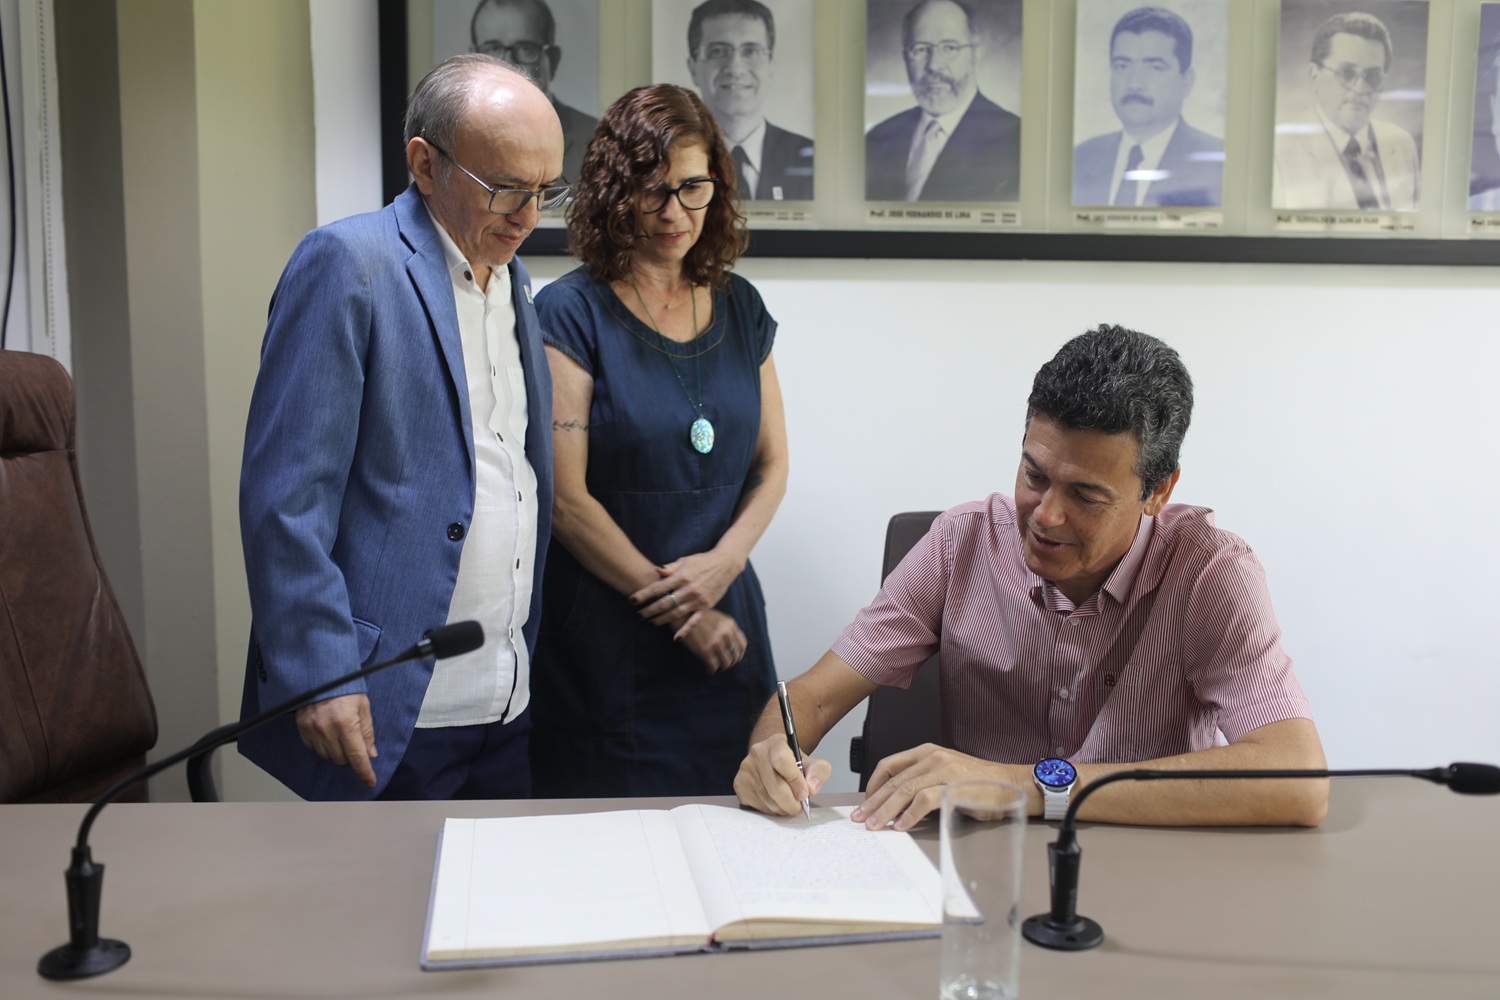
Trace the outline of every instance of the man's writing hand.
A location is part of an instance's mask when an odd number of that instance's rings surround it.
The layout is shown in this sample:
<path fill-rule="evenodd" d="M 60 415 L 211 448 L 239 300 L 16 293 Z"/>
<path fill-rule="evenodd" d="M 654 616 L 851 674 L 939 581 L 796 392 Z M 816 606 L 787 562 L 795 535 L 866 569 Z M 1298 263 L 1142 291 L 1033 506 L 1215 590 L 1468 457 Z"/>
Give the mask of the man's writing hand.
<path fill-rule="evenodd" d="M 364 784 L 372 788 L 377 782 L 369 759 L 378 756 L 374 738 L 374 728 L 367 695 L 361 693 L 335 697 L 303 707 L 296 712 L 297 727 L 304 746 L 324 759 L 341 766 L 349 766 Z"/>
<path fill-rule="evenodd" d="M 801 813 L 803 800 L 809 798 L 821 788 L 831 774 L 832 766 L 828 761 L 812 757 L 803 758 L 807 773 L 805 781 L 785 736 L 778 734 L 754 744 L 742 762 L 734 781 L 734 789 L 742 804 L 772 815 L 795 815 Z"/>

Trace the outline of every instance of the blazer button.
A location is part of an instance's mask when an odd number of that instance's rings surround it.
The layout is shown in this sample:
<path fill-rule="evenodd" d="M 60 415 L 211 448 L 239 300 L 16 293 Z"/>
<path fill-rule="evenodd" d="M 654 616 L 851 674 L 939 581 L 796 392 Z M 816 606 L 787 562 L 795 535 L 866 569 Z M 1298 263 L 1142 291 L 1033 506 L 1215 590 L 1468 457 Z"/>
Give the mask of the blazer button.
<path fill-rule="evenodd" d="M 465 527 L 460 523 L 455 522 L 449 525 L 447 531 L 447 535 L 450 540 L 455 541 L 462 540 L 465 534 Z"/>

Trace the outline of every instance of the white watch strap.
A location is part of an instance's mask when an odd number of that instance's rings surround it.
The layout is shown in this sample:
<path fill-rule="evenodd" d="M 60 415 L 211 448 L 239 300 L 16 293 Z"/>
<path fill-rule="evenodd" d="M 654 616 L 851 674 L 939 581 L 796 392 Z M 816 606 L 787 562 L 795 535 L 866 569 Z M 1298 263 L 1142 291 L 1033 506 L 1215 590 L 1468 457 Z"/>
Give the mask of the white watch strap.
<path fill-rule="evenodd" d="M 1061 789 L 1049 788 L 1045 786 L 1041 786 L 1044 802 L 1043 819 L 1049 821 L 1059 821 L 1064 820 L 1070 801 L 1071 786 Z"/>

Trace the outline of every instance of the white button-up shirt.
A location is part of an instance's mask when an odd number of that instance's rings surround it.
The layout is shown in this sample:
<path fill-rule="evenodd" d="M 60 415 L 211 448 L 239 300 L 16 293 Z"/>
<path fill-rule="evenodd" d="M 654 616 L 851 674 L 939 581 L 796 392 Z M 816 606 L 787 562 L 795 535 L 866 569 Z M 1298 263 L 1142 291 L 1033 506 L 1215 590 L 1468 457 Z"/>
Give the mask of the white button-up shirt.
<path fill-rule="evenodd" d="M 521 630 L 529 617 L 537 527 L 536 476 L 525 453 L 528 405 L 508 269 L 493 268 L 487 288 L 478 288 L 469 263 L 440 223 L 434 220 L 451 276 L 463 352 L 476 464 L 475 509 L 464 539 L 457 581 L 450 603 L 448 621 L 476 620 L 483 626 L 487 642 L 476 651 L 437 662 L 416 723 L 418 727 L 473 725 L 513 719 L 529 705 L 529 658 Z"/>

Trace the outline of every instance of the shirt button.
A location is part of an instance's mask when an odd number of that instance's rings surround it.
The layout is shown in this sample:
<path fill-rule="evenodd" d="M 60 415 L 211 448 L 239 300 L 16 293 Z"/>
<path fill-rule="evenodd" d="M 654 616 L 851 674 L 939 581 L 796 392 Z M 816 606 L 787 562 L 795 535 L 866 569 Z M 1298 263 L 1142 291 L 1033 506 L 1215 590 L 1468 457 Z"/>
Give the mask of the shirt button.
<path fill-rule="evenodd" d="M 447 536 L 450 540 L 455 541 L 462 540 L 465 534 L 465 529 L 463 525 L 455 522 L 449 525 L 447 529 Z"/>
<path fill-rule="evenodd" d="M 464 273 L 464 276 L 467 280 L 472 282 L 474 280 L 471 272 L 466 270 Z"/>
<path fill-rule="evenodd" d="M 1065 753 L 1065 749 L 1062 745 L 1057 745 L 1054 749 L 1055 754 L 1059 757 L 1063 757 Z"/>
<path fill-rule="evenodd" d="M 1069 691 L 1066 687 L 1062 687 L 1064 688 L 1059 689 L 1059 698 L 1066 700 L 1069 696 Z"/>
<path fill-rule="evenodd" d="M 1070 618 L 1069 623 L 1071 627 L 1077 627 L 1079 624 L 1079 619 L 1075 618 Z"/>

